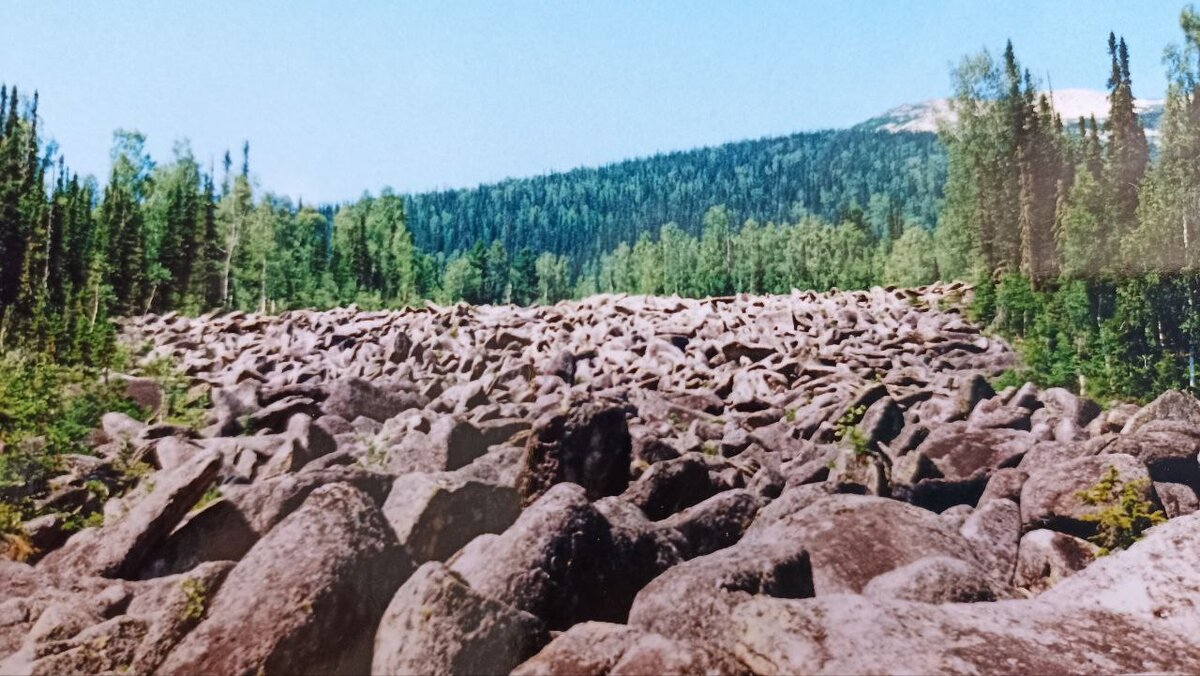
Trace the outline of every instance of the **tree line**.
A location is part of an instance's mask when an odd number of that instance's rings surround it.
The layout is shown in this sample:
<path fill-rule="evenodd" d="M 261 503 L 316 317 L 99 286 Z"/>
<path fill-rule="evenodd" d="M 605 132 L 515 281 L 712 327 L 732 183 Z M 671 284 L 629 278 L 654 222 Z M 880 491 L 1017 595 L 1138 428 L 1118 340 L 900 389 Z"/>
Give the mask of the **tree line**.
<path fill-rule="evenodd" d="M 623 243 L 632 245 L 644 232 L 654 236 L 661 225 L 674 222 L 684 233 L 699 237 L 707 209 L 722 204 L 742 219 L 780 223 L 814 215 L 835 223 L 851 205 L 876 214 L 899 210 L 904 218 L 933 228 L 940 210 L 947 162 L 944 151 L 935 134 L 840 130 L 812 132 L 740 142 L 625 161 L 597 168 L 585 168 L 464 189 L 412 195 L 405 200 L 415 243 L 424 251 L 449 256 L 469 249 L 477 242 L 500 241 L 510 252 L 526 248 L 570 257 L 572 273 Z"/>
<path fill-rule="evenodd" d="M 96 361 L 105 355 L 111 318 L 146 312 L 266 311 L 356 303 L 364 307 L 400 306 L 428 299 L 482 303 L 550 302 L 597 291 L 698 294 L 740 290 L 713 257 L 714 247 L 761 272 L 741 274 L 753 290 L 780 290 L 787 286 L 860 285 L 879 278 L 856 271 L 864 260 L 878 260 L 873 248 L 903 223 L 930 222 L 938 206 L 945 159 L 932 135 L 864 132 L 823 132 L 734 144 L 461 191 L 403 197 L 389 190 L 340 205 L 311 205 L 259 190 L 250 170 L 249 145 L 244 145 L 237 165 L 227 152 L 219 168 L 202 166 L 186 142 L 177 143 L 169 161 L 157 162 L 147 153 L 143 134 L 121 129 L 114 134 L 110 172 L 105 183 L 71 172 L 57 146 L 41 137 L 37 95 L 24 99 L 16 87 L 0 87 L 0 347 L 31 347 L 67 361 Z M 801 250 L 848 250 L 871 243 L 867 257 L 804 255 Z M 760 260 L 795 237 L 788 264 Z M 633 268 L 667 270 L 662 284 L 641 277 Z M 825 231 L 820 216 L 855 226 Z M 736 224 L 738 218 L 762 214 L 778 218 Z M 671 251 L 661 266 L 648 259 Z M 693 250 L 703 267 L 690 270 Z"/>
<path fill-rule="evenodd" d="M 1187 8 L 1181 15 L 1184 44 L 1167 48 L 1166 59 L 1170 80 L 1155 158 L 1136 112 L 1125 39 L 1108 35 L 1110 113 L 1102 126 L 1093 119 L 1065 122 L 1054 112 L 1050 95 L 1038 95 L 1029 71 L 1022 68 L 1010 43 L 999 60 L 985 52 L 964 59 L 955 70 L 957 124 L 941 133 L 949 155 L 945 205 L 935 236 L 937 260 L 942 276 L 978 279 L 974 310 L 979 318 L 1015 339 L 1024 354 L 1029 378 L 1102 397 L 1142 398 L 1169 387 L 1195 388 L 1195 349 L 1200 324 L 1196 310 L 1200 265 L 1196 241 L 1200 202 L 1200 15 Z"/>

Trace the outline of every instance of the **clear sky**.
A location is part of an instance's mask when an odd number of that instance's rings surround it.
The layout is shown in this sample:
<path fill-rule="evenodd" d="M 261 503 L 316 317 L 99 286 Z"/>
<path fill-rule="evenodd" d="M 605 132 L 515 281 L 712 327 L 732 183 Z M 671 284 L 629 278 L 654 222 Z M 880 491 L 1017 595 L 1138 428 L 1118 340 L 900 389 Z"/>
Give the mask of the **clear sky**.
<path fill-rule="evenodd" d="M 1056 88 L 1103 88 L 1108 71 L 1105 43 L 1109 29 L 1127 36 L 1137 96 L 1159 98 L 1166 86 L 1161 57 L 1164 45 L 1179 39 L 1179 1 L 818 0 L 713 2 L 431 0 L 427 2 L 339 1 L 78 2 L 8 0 L 0 10 L 0 81 L 40 90 L 44 125 L 77 171 L 105 175 L 112 130 L 121 126 L 143 131 L 155 159 L 167 159 L 175 139 L 188 138 L 204 163 L 250 140 L 252 172 L 264 188 L 310 201 L 343 200 L 389 185 L 402 192 L 461 186 L 733 140 L 854 124 L 897 104 L 947 95 L 949 65 L 963 54 L 987 46 L 998 52 L 1010 36 L 1022 61 Z"/>

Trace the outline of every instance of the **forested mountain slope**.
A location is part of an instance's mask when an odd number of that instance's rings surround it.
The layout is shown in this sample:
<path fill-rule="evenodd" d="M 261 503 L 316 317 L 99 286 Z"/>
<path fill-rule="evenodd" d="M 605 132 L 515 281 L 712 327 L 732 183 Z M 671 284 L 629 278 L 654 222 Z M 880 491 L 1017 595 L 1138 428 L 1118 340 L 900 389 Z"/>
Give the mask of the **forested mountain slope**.
<path fill-rule="evenodd" d="M 715 205 L 725 205 L 737 218 L 783 222 L 805 211 L 832 221 L 852 208 L 887 210 L 898 208 L 910 219 L 932 228 L 940 207 L 946 167 L 945 152 L 934 134 L 926 133 L 884 133 L 840 130 L 822 131 L 739 142 L 624 161 L 597 168 L 585 168 L 464 189 L 419 194 L 406 197 L 406 213 L 416 246 L 428 252 L 448 254 L 468 249 L 478 241 L 500 240 L 510 251 L 523 248 L 569 255 L 576 262 L 592 259 L 624 242 L 632 244 L 642 232 L 657 233 L 661 225 L 675 221 L 686 233 L 699 234 L 703 212 Z"/>

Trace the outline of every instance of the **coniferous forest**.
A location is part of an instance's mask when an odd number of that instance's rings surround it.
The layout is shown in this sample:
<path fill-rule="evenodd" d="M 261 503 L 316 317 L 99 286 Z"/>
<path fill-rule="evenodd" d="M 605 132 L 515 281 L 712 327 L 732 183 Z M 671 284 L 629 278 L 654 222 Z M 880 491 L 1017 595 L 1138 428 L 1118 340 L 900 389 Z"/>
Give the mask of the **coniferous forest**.
<path fill-rule="evenodd" d="M 109 176 L 79 177 L 45 135 L 37 94 L 8 84 L 0 92 L 0 340 L 3 347 L 70 364 L 103 365 L 112 356 L 112 318 L 148 312 L 280 311 L 300 307 L 395 307 L 423 301 L 538 304 L 605 291 L 696 296 L 927 283 L 939 279 L 970 279 L 977 287 L 972 312 L 1020 346 L 1032 379 L 1101 397 L 1141 399 L 1167 387 L 1192 387 L 1200 264 L 1196 241 L 1200 198 L 1200 15 L 1182 12 L 1183 43 L 1167 50 L 1170 85 L 1159 141 L 1153 152 L 1134 107 L 1128 48 L 1119 36 L 1108 35 L 1109 62 L 1095 65 L 1108 74 L 1109 114 L 1105 121 L 1061 119 L 1013 48 L 964 57 L 952 73 L 956 122 L 935 134 L 831 130 L 743 142 L 459 190 L 404 196 L 388 190 L 343 205 L 311 204 L 260 190 L 247 143 L 216 167 L 203 167 L 183 141 L 169 158 L 150 158 L 139 132 L 115 132 Z"/>

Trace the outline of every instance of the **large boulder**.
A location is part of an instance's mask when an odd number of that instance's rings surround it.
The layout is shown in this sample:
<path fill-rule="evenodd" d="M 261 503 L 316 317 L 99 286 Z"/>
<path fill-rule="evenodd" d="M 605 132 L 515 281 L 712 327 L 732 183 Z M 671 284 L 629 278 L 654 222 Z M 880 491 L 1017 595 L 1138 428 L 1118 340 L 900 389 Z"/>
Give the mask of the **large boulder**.
<path fill-rule="evenodd" d="M 1142 539 L 1125 550 L 1102 557 L 1083 571 L 1055 586 L 1040 597 L 1056 604 L 1076 606 L 1083 613 L 1105 613 L 1129 616 L 1147 624 L 1163 635 L 1200 636 L 1200 566 L 1200 512 L 1172 520 L 1148 530 Z M 1193 661 L 1185 671 L 1200 668 L 1200 661 Z M 1200 651 L 1200 643 L 1190 641 L 1191 648 Z M 1187 653 L 1181 651 L 1177 656 L 1183 658 Z M 1179 661 L 1180 667 L 1190 663 Z"/>
<path fill-rule="evenodd" d="M 287 517 L 258 542 L 234 568 L 214 598 L 204 620 L 173 651 L 159 669 L 165 673 L 362 673 L 369 670 L 374 631 L 388 601 L 413 568 L 370 496 L 349 485 L 340 483 L 324 486 L 312 492 L 301 507 Z"/>
<path fill-rule="evenodd" d="M 1034 444 L 1034 439 L 1028 432 L 1014 429 L 985 429 L 973 430 L 956 423 L 935 429 L 925 441 L 918 447 L 917 452 L 931 460 L 942 476 L 948 479 L 963 479 L 1004 467 L 1016 466 L 1021 457 Z"/>
<path fill-rule="evenodd" d="M 806 549 L 811 560 L 814 590 L 816 594 L 859 593 L 870 580 L 881 574 L 928 556 L 946 556 L 976 563 L 976 556 L 970 543 L 950 524 L 929 511 L 890 499 L 844 494 L 826 497 L 761 529 L 751 529 L 738 546 L 753 543 L 792 542 Z"/>
<path fill-rule="evenodd" d="M 1025 531 L 1041 528 L 1046 528 L 1081 537 L 1088 537 L 1096 533 L 1096 523 L 1091 518 L 1099 511 L 1109 506 L 1115 500 L 1115 496 L 1101 504 L 1089 504 L 1081 494 L 1095 487 L 1115 469 L 1118 487 L 1133 484 L 1138 486 L 1137 494 L 1140 499 L 1158 508 L 1160 504 L 1145 466 L 1134 457 L 1123 454 L 1108 454 L 1097 456 L 1083 457 L 1032 472 L 1022 488 L 1020 504 L 1023 527 Z"/>
<path fill-rule="evenodd" d="M 689 558 L 706 554 L 734 545 L 743 535 L 754 519 L 759 507 L 759 500 L 746 489 L 736 489 L 720 493 L 700 503 L 671 516 L 660 522 L 662 526 L 678 532 L 686 544 L 684 555 Z"/>
<path fill-rule="evenodd" d="M 1013 585 L 1035 593 L 1054 586 L 1064 579 L 1084 569 L 1094 561 L 1099 553 L 1099 548 L 1090 542 L 1062 533 L 1045 529 L 1038 529 L 1026 533 L 1019 542 L 1018 557 L 1013 579 Z"/>
<path fill-rule="evenodd" d="M 526 448 L 517 488 L 526 504 L 530 504 L 556 484 L 568 482 L 582 486 L 590 500 L 621 493 L 628 485 L 631 456 L 631 443 L 623 407 L 603 403 L 597 400 L 573 401 L 566 408 L 551 412 L 539 419 Z"/>
<path fill-rule="evenodd" d="M 394 474 L 404 474 L 410 472 L 434 472 L 458 469 L 468 465 L 487 452 L 488 444 L 480 429 L 473 423 L 457 415 L 448 415 L 440 418 L 434 423 L 427 434 L 410 432 L 404 435 L 398 444 L 391 445 L 387 450 L 387 470 Z"/>
<path fill-rule="evenodd" d="M 978 566 L 959 559 L 941 556 L 932 556 L 923 558 L 875 577 L 863 589 L 862 595 L 873 598 L 906 600 L 932 604 L 982 602 L 994 601 L 1004 595 L 989 578 L 988 574 Z"/>
<path fill-rule="evenodd" d="M 404 410 L 423 407 L 429 402 L 422 396 L 402 390 L 390 391 L 359 377 L 347 377 L 331 382 L 328 387 L 328 395 L 322 405 L 323 412 L 328 415 L 335 415 L 351 421 L 361 416 L 380 422 L 384 422 Z"/>
<path fill-rule="evenodd" d="M 541 498 L 524 510 L 515 523 L 500 535 L 481 535 L 449 559 L 450 568 L 463 577 L 474 590 L 542 618 L 551 629 L 560 629 L 587 620 L 623 621 L 636 592 L 674 560 L 661 558 L 659 552 L 623 529 L 615 528 L 588 500 L 587 492 L 573 483 L 554 484 Z"/>
<path fill-rule="evenodd" d="M 760 597 L 738 606 L 726 631 L 734 653 L 756 673 L 919 673 L 923 674 L 1189 672 L 1200 666 L 1200 647 L 1185 634 L 1160 630 L 1162 623 L 1148 623 L 1124 614 L 1092 611 L 1080 606 L 1059 606 L 1034 600 L 988 603 L 936 604 L 867 598 L 855 595 L 838 595 L 802 601 Z"/>
<path fill-rule="evenodd" d="M 1177 518 L 1200 510 L 1200 498 L 1190 486 L 1173 483 L 1161 483 L 1155 482 L 1154 487 L 1156 492 L 1163 504 L 1164 510 L 1168 518 Z"/>
<path fill-rule="evenodd" d="M 652 520 L 660 520 L 709 498 L 721 490 L 722 486 L 711 477 L 708 466 L 700 455 L 692 453 L 678 458 L 654 464 L 622 493 L 622 498 L 638 507 Z"/>
<path fill-rule="evenodd" d="M 164 540 L 209 487 L 217 476 L 221 464 L 220 457 L 214 453 L 199 453 L 187 463 L 173 470 L 156 473 L 146 485 L 154 487 L 144 496 L 137 500 L 129 510 L 115 522 L 96 529 L 87 529 L 72 537 L 64 546 L 45 557 L 40 564 L 41 569 L 60 576 L 95 575 L 105 577 L 134 578 L 154 548 Z"/>
<path fill-rule="evenodd" d="M 507 673 L 548 641 L 544 625 L 537 617 L 474 591 L 460 577 L 436 561 L 421 566 L 396 593 L 384 614 L 375 635 L 371 674 L 429 674 L 433 675 Z"/>
<path fill-rule="evenodd" d="M 639 592 L 629 612 L 629 624 L 676 639 L 701 642 L 725 650 L 721 642 L 734 608 L 759 594 L 787 598 L 805 598 L 813 596 L 813 576 L 808 553 L 797 541 L 778 541 L 767 543 L 748 543 L 744 540 L 737 545 L 695 558 L 675 566 L 658 576 Z"/>
<path fill-rule="evenodd" d="M 718 654 L 699 645 L 672 639 L 625 625 L 597 622 L 585 622 L 572 627 L 558 636 L 540 652 L 512 671 L 513 676 L 555 676 L 559 674 L 633 676 L 649 674 L 668 675 L 742 673 L 745 668 L 727 655 Z"/>
<path fill-rule="evenodd" d="M 355 467 L 340 467 L 287 474 L 247 485 L 225 485 L 220 488 L 221 497 L 188 516 L 153 553 L 142 566 L 138 577 L 143 579 L 183 572 L 205 561 L 235 561 L 241 559 L 259 539 L 302 504 L 315 489 L 330 483 L 347 483 L 365 492 L 377 506 L 382 504 L 392 483 L 391 477 Z"/>
<path fill-rule="evenodd" d="M 1153 421 L 1171 420 L 1189 424 L 1194 427 L 1200 423 L 1200 401 L 1188 393 L 1177 390 L 1170 390 L 1160 395 L 1153 401 L 1129 417 L 1122 430 L 1122 434 L 1132 434 L 1145 425 Z"/>
<path fill-rule="evenodd" d="M 967 516 L 959 531 L 975 551 L 976 559 L 993 580 L 1003 587 L 1010 586 L 1018 555 L 1018 547 L 1021 535 L 1021 519 L 1019 506 L 1011 500 L 999 498 L 981 504 Z"/>
<path fill-rule="evenodd" d="M 1117 435 L 1102 449 L 1105 454 L 1123 453 L 1133 456 L 1145 464 L 1151 478 L 1157 482 L 1168 482 L 1186 485 L 1200 492 L 1200 463 L 1197 458 L 1200 447 L 1200 427 L 1193 423 L 1170 420 L 1154 420 L 1141 425 L 1134 433 Z"/>
<path fill-rule="evenodd" d="M 516 520 L 520 513 L 520 500 L 514 488 L 461 479 L 449 473 L 438 474 L 412 473 L 397 478 L 383 507 L 383 513 L 408 555 L 417 563 L 433 560 L 444 561 L 477 535 L 502 532 Z"/>

